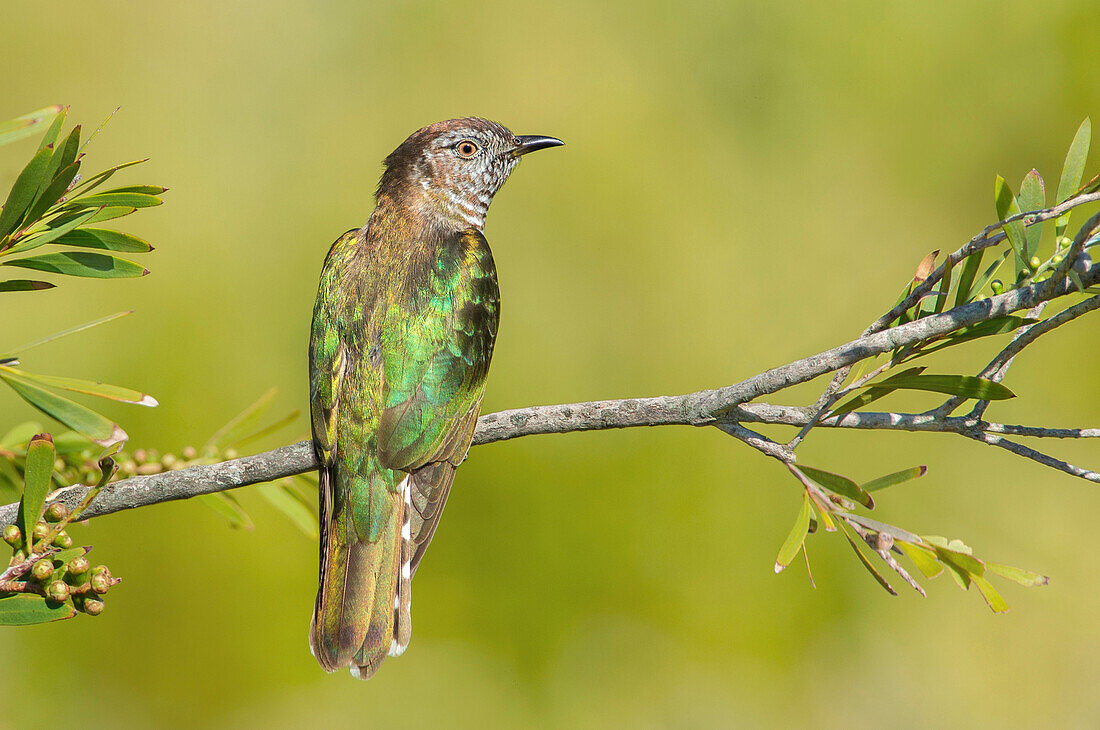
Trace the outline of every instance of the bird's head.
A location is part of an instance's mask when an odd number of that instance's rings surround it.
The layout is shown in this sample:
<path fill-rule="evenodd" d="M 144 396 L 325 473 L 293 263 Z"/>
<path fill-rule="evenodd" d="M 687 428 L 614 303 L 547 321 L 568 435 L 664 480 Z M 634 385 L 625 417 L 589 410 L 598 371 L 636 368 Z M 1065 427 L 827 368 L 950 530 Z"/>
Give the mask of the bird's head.
<path fill-rule="evenodd" d="M 539 135 L 517 136 L 499 123 L 480 118 L 473 117 L 438 122 L 414 132 L 385 160 L 385 169 L 378 188 L 379 203 L 386 198 L 431 217 L 446 227 L 482 229 L 489 205 L 524 153 L 564 144 L 559 139 Z"/>

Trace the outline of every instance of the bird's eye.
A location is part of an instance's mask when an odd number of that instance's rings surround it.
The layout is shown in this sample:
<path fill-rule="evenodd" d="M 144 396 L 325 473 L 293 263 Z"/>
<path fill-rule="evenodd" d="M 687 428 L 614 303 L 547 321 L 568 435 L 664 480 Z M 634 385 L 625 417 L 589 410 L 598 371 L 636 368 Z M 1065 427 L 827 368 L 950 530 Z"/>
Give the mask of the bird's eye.
<path fill-rule="evenodd" d="M 471 158 L 477 154 L 479 150 L 479 146 L 474 141 L 466 139 L 459 142 L 455 145 L 455 150 L 460 157 L 467 158 Z"/>

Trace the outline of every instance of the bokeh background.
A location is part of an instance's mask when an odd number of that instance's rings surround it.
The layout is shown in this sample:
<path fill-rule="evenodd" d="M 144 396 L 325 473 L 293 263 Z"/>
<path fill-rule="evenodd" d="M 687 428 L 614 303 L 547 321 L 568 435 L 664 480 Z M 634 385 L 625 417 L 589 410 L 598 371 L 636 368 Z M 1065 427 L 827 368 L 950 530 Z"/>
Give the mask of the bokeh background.
<path fill-rule="evenodd" d="M 92 167 L 150 155 L 152 162 L 120 180 L 169 185 L 166 205 L 121 222 L 157 247 L 144 280 L 68 280 L 52 292 L 4 296 L 5 345 L 126 308 L 136 315 L 29 354 L 24 363 L 42 373 L 79 374 L 148 390 L 162 407 L 111 409 L 139 444 L 174 452 L 205 437 L 270 386 L 280 387 L 275 415 L 307 407 L 305 343 L 318 272 L 331 240 L 367 219 L 382 158 L 413 129 L 439 119 L 474 114 L 501 120 L 517 132 L 559 135 L 568 146 L 528 158 L 496 200 L 487 228 L 500 272 L 504 317 L 484 409 L 691 391 L 725 384 L 849 339 L 886 308 L 928 250 L 954 249 L 993 218 L 993 174 L 1017 181 L 1034 165 L 1055 188 L 1064 152 L 1083 116 L 1100 114 L 1094 45 L 1100 23 L 1092 0 L 1035 3 L 485 2 L 105 2 L 7 3 L 2 13 L 0 118 L 63 102 L 88 129 L 122 106 L 89 150 Z M 1013 609 L 1001 617 L 942 577 L 927 584 L 929 596 L 883 594 L 836 535 L 810 539 L 817 590 L 798 565 L 777 578 L 771 564 L 800 504 L 797 486 L 774 464 L 714 430 L 664 428 L 528 438 L 474 449 L 460 473 L 438 536 L 416 581 L 415 637 L 408 653 L 366 684 L 318 670 L 305 641 L 316 582 L 316 547 L 254 492 L 239 492 L 257 527 L 236 532 L 200 503 L 173 503 L 100 519 L 77 533 L 123 579 L 103 616 L 4 632 L 0 645 L 2 722 L 32 728 L 78 711 L 83 727 L 785 727 L 1095 727 L 1100 721 L 1100 591 L 1093 545 L 1100 499 L 1096 486 L 952 436 L 815 432 L 800 450 L 804 461 L 864 479 L 922 462 L 929 476 L 881 495 L 880 516 L 920 532 L 965 538 L 982 556 L 1053 575 L 1045 590 L 997 582 Z M 1050 336 L 1018 360 L 1006 383 L 1024 397 L 990 410 L 1004 421 L 1067 426 L 1097 425 L 1100 384 L 1093 373 L 1100 322 L 1086 320 Z M 0 150 L 0 187 L 6 188 L 34 148 L 30 140 Z M 9 391 L 0 393 L 0 428 L 31 417 L 30 410 Z M 1097 467 L 1096 445 L 1053 444 L 1056 454 Z M 305 437 L 304 417 L 263 448 Z M 990 355 L 979 349 L 941 367 L 972 366 Z"/>

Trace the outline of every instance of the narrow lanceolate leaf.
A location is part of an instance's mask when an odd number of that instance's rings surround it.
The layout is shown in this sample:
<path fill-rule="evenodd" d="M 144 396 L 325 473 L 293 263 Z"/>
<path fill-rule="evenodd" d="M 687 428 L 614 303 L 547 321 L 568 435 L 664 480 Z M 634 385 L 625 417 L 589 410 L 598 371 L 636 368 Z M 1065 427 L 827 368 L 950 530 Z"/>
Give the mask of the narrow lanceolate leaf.
<path fill-rule="evenodd" d="M 0 255 L 9 255 L 23 252 L 37 248 L 51 242 L 82 225 L 93 221 L 97 211 L 83 211 L 77 215 L 68 218 L 64 224 L 52 228 L 48 227 L 40 231 L 35 232 L 27 236 L 10 248 L 0 253 Z"/>
<path fill-rule="evenodd" d="M 1021 212 L 1017 199 L 1004 179 L 998 175 L 995 182 L 995 205 L 998 219 L 1002 221 Z M 1003 228 L 1016 257 L 1016 272 L 1026 268 L 1028 258 L 1026 246 L 1025 231 L 1022 221 L 1019 220 L 1004 224 Z"/>
<path fill-rule="evenodd" d="M 54 179 L 59 171 L 77 162 L 79 146 L 79 140 L 81 127 L 77 124 L 71 131 L 62 144 L 56 147 L 48 169 L 49 173 L 47 179 Z"/>
<path fill-rule="evenodd" d="M 775 573 L 779 573 L 790 564 L 802 548 L 804 539 L 808 533 L 811 514 L 810 497 L 804 490 L 803 495 L 803 503 L 795 522 L 780 549 L 774 567 Z"/>
<path fill-rule="evenodd" d="M 100 397 L 118 401 L 151 407 L 159 405 L 156 399 L 149 395 L 128 388 L 81 379 L 34 374 L 21 370 L 0 366 L 0 371 L 19 375 L 31 381 L 43 386 L 61 389 Z"/>
<path fill-rule="evenodd" d="M 82 228 L 71 232 L 56 239 L 55 244 L 60 245 L 107 250 L 128 253 L 145 253 L 153 250 L 152 246 L 143 240 L 127 234 L 112 230 L 93 228 Z"/>
<path fill-rule="evenodd" d="M 87 208 L 107 206 L 143 208 L 161 205 L 162 201 L 156 197 L 148 194 L 124 192 L 120 193 L 106 193 L 87 195 L 65 203 L 67 208 Z"/>
<path fill-rule="evenodd" d="M 1000 564 L 985 562 L 986 569 L 991 572 L 1028 587 L 1035 587 L 1044 586 L 1049 584 L 1049 577 L 1028 570 Z"/>
<path fill-rule="evenodd" d="M 11 291 L 29 291 L 49 289 L 54 287 L 55 285 L 47 282 L 34 280 L 18 279 L 12 280 L 0 281 L 0 292 Z"/>
<path fill-rule="evenodd" d="M 41 150 L 31 159 L 17 178 L 0 213 L 0 239 L 14 232 L 35 199 L 42 184 L 47 165 L 52 154 L 52 150 L 48 148 Z"/>
<path fill-rule="evenodd" d="M 896 388 L 885 384 L 884 380 L 867 386 L 860 386 L 866 389 L 830 412 L 835 416 L 844 414 L 862 407 L 891 393 Z M 917 366 L 900 371 L 895 377 L 921 374 L 927 368 L 923 366 Z"/>
<path fill-rule="evenodd" d="M 880 573 L 879 573 L 846 530 L 843 530 L 845 537 L 865 568 L 879 583 L 884 589 L 892 595 L 897 596 L 898 594 Z"/>
<path fill-rule="evenodd" d="M 51 123 L 55 118 L 65 107 L 58 105 L 52 105 L 14 119 L 0 123 L 0 146 L 38 133 L 42 129 Z"/>
<path fill-rule="evenodd" d="M 973 583 L 979 590 L 992 611 L 996 613 L 1002 613 L 1008 611 L 1009 607 L 1006 601 L 999 593 L 984 577 L 972 574 L 970 578 Z"/>
<path fill-rule="evenodd" d="M 945 262 L 944 267 L 944 271 L 939 288 L 940 296 L 937 297 L 934 304 L 934 312 L 938 313 L 942 312 L 948 299 L 952 278 L 954 264 L 949 257 Z"/>
<path fill-rule="evenodd" d="M 89 211 L 68 212 L 53 218 L 46 224 L 50 229 L 54 229 L 69 225 L 74 218 L 85 217 L 83 223 L 92 224 L 115 219 L 129 215 L 135 212 L 137 208 L 127 207 L 113 207 L 109 206 Z M 71 226 L 66 230 L 72 230 Z"/>
<path fill-rule="evenodd" d="M 972 288 L 973 282 L 980 268 L 981 262 L 985 249 L 981 249 L 976 252 L 971 254 L 966 258 L 956 291 L 955 307 L 962 306 L 970 301 L 974 292 Z"/>
<path fill-rule="evenodd" d="M 870 492 L 879 490 L 924 476 L 927 472 L 927 466 L 921 465 L 882 476 L 864 483 L 860 485 L 863 490 Z"/>
<path fill-rule="evenodd" d="M 236 529 L 242 529 L 249 530 L 253 529 L 253 522 L 247 513 L 235 498 L 223 492 L 199 495 L 198 500 L 227 520 L 230 526 Z"/>
<path fill-rule="evenodd" d="M 266 483 L 258 486 L 260 493 L 277 509 L 290 519 L 293 524 L 303 533 L 312 539 L 318 539 L 318 525 L 317 516 L 307 502 L 294 490 L 283 484 Z"/>
<path fill-rule="evenodd" d="M 946 340 L 950 341 L 950 344 L 957 344 L 979 338 L 1013 332 L 1020 327 L 1037 323 L 1040 320 L 1014 315 L 1006 315 L 988 320 L 956 331 L 947 336 Z"/>
<path fill-rule="evenodd" d="M 41 596 L 26 594 L 15 594 L 0 599 L 0 625 L 15 626 L 30 625 L 71 618 L 77 614 L 71 603 L 48 603 Z"/>
<path fill-rule="evenodd" d="M 875 385 L 886 387 L 934 392 L 982 400 L 1001 400 L 1014 398 L 1015 394 L 1005 386 L 989 380 L 972 376 L 950 375 L 925 375 L 900 375 L 889 378 Z"/>
<path fill-rule="evenodd" d="M 69 335 L 92 328 L 99 325 L 115 320 L 133 313 L 133 310 L 127 310 L 90 321 L 69 329 L 54 333 L 12 349 L 0 351 L 6 354 L 21 354 L 33 348 L 56 340 Z"/>
<path fill-rule="evenodd" d="M 854 481 L 841 475 L 799 464 L 798 468 L 806 475 L 822 486 L 840 495 L 853 500 L 870 509 L 874 507 L 873 498 Z"/>
<path fill-rule="evenodd" d="M 43 216 L 65 193 L 69 185 L 79 170 L 80 163 L 73 163 L 60 170 L 53 178 L 47 175 L 44 179 L 50 182 L 44 184 L 34 203 L 28 210 L 24 218 L 24 227 L 28 227 Z"/>
<path fill-rule="evenodd" d="M 19 525 L 24 537 L 24 544 L 29 550 L 31 543 L 27 536 L 31 535 L 35 524 L 41 516 L 46 496 L 50 492 L 52 481 L 52 473 L 55 455 L 52 439 L 48 434 L 38 434 L 29 442 L 24 469 L 25 489 L 19 504 Z"/>
<path fill-rule="evenodd" d="M 128 278 L 144 276 L 150 272 L 147 268 L 128 260 L 108 255 L 90 252 L 62 252 L 4 261 L 1 265 L 13 266 L 66 275 L 93 278 Z"/>
<path fill-rule="evenodd" d="M 1020 190 L 1019 204 L 1023 212 L 1039 211 L 1045 207 L 1046 203 L 1045 185 L 1038 171 L 1033 168 L 1023 179 Z M 1026 228 L 1025 235 L 1026 249 L 1029 257 L 1035 254 L 1038 250 L 1042 227 L 1042 223 L 1035 223 Z"/>
<path fill-rule="evenodd" d="M 96 174 L 88 178 L 73 188 L 73 192 L 83 194 L 88 192 L 102 184 L 120 170 L 146 162 L 149 158 L 142 159 L 120 164 Z"/>
<path fill-rule="evenodd" d="M 68 107 L 63 107 L 50 124 L 45 134 L 39 144 L 39 149 L 54 146 L 59 137 L 67 115 Z"/>
<path fill-rule="evenodd" d="M 1073 195 L 1080 186 L 1091 141 L 1091 119 L 1087 116 L 1078 129 L 1067 153 L 1059 182 L 1056 200 L 1059 204 Z M 1061 237 L 1067 228 L 1070 217 L 1072 211 L 1067 211 L 1056 219 L 1055 230 L 1056 236 Z"/>
<path fill-rule="evenodd" d="M 28 403 L 48 416 L 68 427 L 85 435 L 105 447 L 127 439 L 125 432 L 115 423 L 103 416 L 79 404 L 45 389 L 23 377 L 0 371 L 0 378 Z"/>
<path fill-rule="evenodd" d="M 943 572 L 944 567 L 936 558 L 934 550 L 931 550 L 904 542 L 895 542 L 895 545 L 901 549 L 921 572 L 926 577 L 930 579 L 935 578 Z"/>
<path fill-rule="evenodd" d="M 154 185 L 134 185 L 109 189 L 102 194 L 125 193 L 138 193 L 158 196 L 169 190 L 166 187 Z"/>

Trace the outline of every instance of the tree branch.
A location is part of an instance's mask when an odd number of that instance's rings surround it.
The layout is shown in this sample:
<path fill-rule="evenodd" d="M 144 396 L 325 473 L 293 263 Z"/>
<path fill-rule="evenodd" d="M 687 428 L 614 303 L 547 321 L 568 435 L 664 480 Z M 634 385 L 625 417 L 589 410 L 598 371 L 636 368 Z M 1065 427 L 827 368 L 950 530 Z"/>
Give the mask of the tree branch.
<path fill-rule="evenodd" d="M 862 360 L 906 347 L 1021 310 L 1029 310 L 1078 291 L 1065 275 L 1072 258 L 1100 223 L 1099 213 L 1080 230 L 1062 267 L 1049 279 L 893 327 L 887 326 L 928 292 L 943 277 L 944 266 L 939 267 L 902 302 L 869 326 L 862 336 L 845 344 L 773 369 L 725 387 L 681 395 L 599 401 L 524 408 L 488 414 L 479 418 L 472 444 L 479 445 L 531 435 L 665 425 L 714 426 L 764 454 L 790 465 L 795 462 L 793 446 L 813 427 L 943 432 L 956 434 L 1002 448 L 1045 465 L 1094 482 L 1100 481 L 1100 473 L 1073 466 L 1003 437 L 1007 435 L 1042 438 L 1100 438 L 1100 429 L 1058 429 L 1009 425 L 983 421 L 984 408 L 964 417 L 952 417 L 938 409 L 921 414 L 856 412 L 821 418 L 828 403 L 834 402 L 849 368 Z M 164 502 L 213 493 L 312 471 L 318 467 L 311 442 L 304 441 L 259 454 L 219 463 L 129 478 L 105 486 L 80 517 L 85 519 Z M 1100 307 L 1100 297 L 1090 298 L 1022 331 L 986 366 L 984 376 L 1003 372 L 1017 354 L 1043 334 Z M 837 374 L 814 407 L 796 407 L 750 402 L 828 373 Z M 954 264 L 978 250 L 1004 240 L 1001 222 L 988 227 L 949 257 Z M 1027 225 L 1054 217 L 1081 204 L 1100 200 L 1100 192 L 1078 196 L 1048 210 L 1020 215 Z M 748 422 L 798 427 L 804 430 L 787 446 L 743 426 Z M 62 490 L 54 497 L 75 508 L 88 492 L 88 487 L 76 486 Z M 0 527 L 14 522 L 17 505 L 0 506 Z M 1100 264 L 1079 277 L 1086 288 L 1100 282 Z"/>

